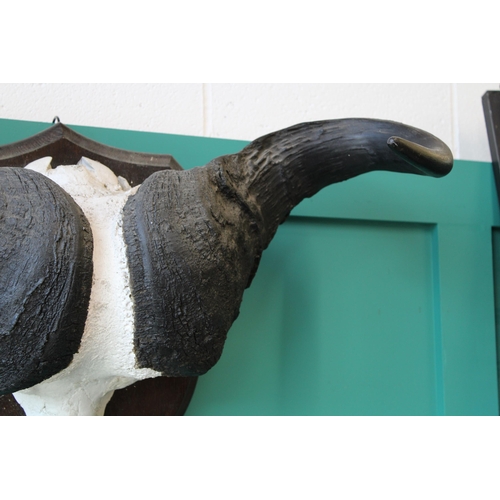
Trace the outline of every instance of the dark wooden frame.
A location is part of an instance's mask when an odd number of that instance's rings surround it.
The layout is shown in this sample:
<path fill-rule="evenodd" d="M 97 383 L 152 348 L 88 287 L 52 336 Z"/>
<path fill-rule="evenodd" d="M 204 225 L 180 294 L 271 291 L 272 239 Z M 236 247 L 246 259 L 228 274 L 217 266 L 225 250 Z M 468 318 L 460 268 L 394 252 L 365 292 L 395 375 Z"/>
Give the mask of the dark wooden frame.
<path fill-rule="evenodd" d="M 109 167 L 115 174 L 124 177 L 133 186 L 140 184 L 154 172 L 167 169 L 182 170 L 182 168 L 171 155 L 142 153 L 133 152 L 111 147 L 86 138 L 60 122 L 39 133 L 26 139 L 0 147 L 0 167 L 24 167 L 33 161 L 46 156 L 52 157 L 54 165 L 75 164 L 84 156 L 102 163 Z M 138 382 L 124 389 L 116 391 L 106 408 L 105 416 L 179 416 L 185 413 L 194 392 L 197 381 L 196 377 L 175 378 L 159 377 Z M 21 416 L 25 413 L 12 395 L 0 396 L 0 416 Z"/>
<path fill-rule="evenodd" d="M 500 91 L 488 91 L 483 95 L 482 100 L 488 137 L 490 148 L 497 191 L 498 196 L 500 201 Z"/>
<path fill-rule="evenodd" d="M 117 175 L 124 177 L 132 187 L 141 183 L 154 172 L 167 169 L 174 170 L 182 170 L 182 168 L 171 155 L 159 154 L 139 153 L 111 147 L 84 137 L 61 123 L 57 123 L 46 130 L 26 139 L 0 147 L 0 166 L 24 167 L 31 162 L 43 157 L 52 156 L 54 165 L 70 165 L 75 164 L 84 156 L 103 163 Z"/>

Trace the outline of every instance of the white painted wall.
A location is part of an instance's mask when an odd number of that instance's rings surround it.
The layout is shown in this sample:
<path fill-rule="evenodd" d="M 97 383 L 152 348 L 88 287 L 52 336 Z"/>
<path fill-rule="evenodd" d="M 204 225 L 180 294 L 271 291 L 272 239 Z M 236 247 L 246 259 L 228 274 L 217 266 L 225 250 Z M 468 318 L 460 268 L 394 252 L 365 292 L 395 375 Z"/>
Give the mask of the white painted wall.
<path fill-rule="evenodd" d="M 0 87 L 0 118 L 50 122 L 57 114 L 63 123 L 81 125 L 234 139 L 251 140 L 272 131 L 305 121 L 351 117 L 379 118 L 400 121 L 427 130 L 445 141 L 452 149 L 456 158 L 483 161 L 491 161 L 484 120 L 481 99 L 486 90 L 499 90 L 500 83 L 339 83 L 218 83 L 56 84 L 2 83 Z"/>

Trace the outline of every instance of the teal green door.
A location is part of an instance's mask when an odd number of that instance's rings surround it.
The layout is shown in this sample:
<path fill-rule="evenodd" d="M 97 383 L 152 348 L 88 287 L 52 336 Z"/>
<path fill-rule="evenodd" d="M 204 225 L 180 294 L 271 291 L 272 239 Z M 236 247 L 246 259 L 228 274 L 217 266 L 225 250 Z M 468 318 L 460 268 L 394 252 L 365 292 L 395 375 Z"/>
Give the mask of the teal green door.
<path fill-rule="evenodd" d="M 334 185 L 298 206 L 265 252 L 252 287 L 246 291 L 239 318 L 232 326 L 221 361 L 207 374 L 200 378 L 187 415 L 498 415 L 498 398 L 495 314 L 495 272 L 500 276 L 500 266 L 494 267 L 494 253 L 500 255 L 499 215 L 491 164 L 459 161 L 447 178 L 436 179 L 377 172 Z M 202 164 L 219 155 L 239 151 L 245 142 L 74 127 L 79 132 L 101 142 L 126 149 L 172 154 L 185 169 Z M 48 125 L 0 120 L 0 144 L 30 136 Z"/>
<path fill-rule="evenodd" d="M 251 289 L 246 292 L 241 315 L 233 327 L 222 360 L 209 374 L 201 378 L 189 414 L 344 415 L 498 415 L 492 240 L 492 223 L 498 219 L 491 169 L 489 164 L 458 162 L 451 176 L 440 180 L 383 173 L 373 173 L 327 189 L 297 208 L 268 249 Z"/>

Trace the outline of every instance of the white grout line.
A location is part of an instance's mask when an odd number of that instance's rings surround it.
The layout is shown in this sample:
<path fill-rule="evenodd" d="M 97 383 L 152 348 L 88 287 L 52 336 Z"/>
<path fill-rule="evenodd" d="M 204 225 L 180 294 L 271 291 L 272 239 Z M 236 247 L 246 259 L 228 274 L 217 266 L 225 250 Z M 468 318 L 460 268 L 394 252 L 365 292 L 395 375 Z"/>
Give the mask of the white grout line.
<path fill-rule="evenodd" d="M 451 98 L 450 107 L 452 131 L 452 142 L 453 140 L 452 148 L 453 154 L 455 159 L 460 159 L 460 132 L 459 121 L 458 98 L 458 90 L 457 83 L 451 83 Z"/>
<path fill-rule="evenodd" d="M 212 83 L 203 83 L 203 136 L 209 137 L 213 135 L 213 131 L 212 94 Z"/>

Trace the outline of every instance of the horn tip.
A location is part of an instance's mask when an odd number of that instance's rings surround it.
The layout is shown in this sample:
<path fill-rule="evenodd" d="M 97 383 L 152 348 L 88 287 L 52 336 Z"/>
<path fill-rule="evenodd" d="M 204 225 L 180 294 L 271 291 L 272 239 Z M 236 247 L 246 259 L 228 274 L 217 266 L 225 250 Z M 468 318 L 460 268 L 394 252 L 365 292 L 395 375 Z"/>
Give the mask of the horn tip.
<path fill-rule="evenodd" d="M 430 148 L 400 137 L 392 136 L 387 141 L 387 146 L 410 165 L 417 169 L 416 173 L 436 177 L 442 177 L 448 174 L 452 170 L 453 164 L 453 156 L 449 148 L 440 140 Z"/>

